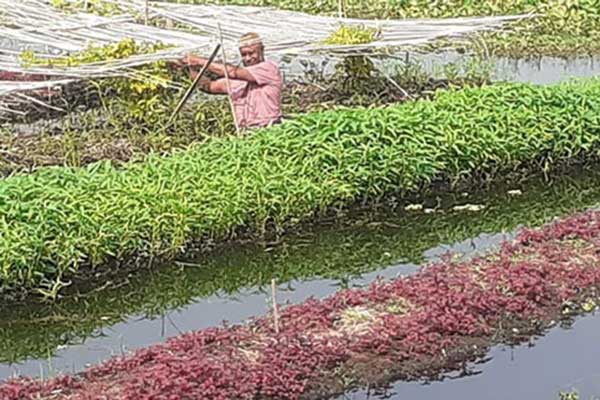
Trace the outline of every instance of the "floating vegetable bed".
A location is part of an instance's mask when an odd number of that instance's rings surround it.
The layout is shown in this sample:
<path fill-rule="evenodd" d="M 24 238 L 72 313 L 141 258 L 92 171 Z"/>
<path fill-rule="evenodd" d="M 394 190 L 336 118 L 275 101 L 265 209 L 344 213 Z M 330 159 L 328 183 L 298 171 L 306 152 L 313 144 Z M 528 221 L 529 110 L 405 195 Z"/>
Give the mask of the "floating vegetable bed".
<path fill-rule="evenodd" d="M 67 278 L 85 267 L 106 267 L 116 260 L 129 260 L 133 256 L 143 256 L 145 260 L 170 257 L 186 249 L 194 241 L 227 239 L 240 232 L 250 233 L 288 226 L 336 207 L 344 207 L 358 200 L 374 201 L 389 193 L 415 190 L 439 178 L 458 180 L 498 174 L 526 166 L 545 170 L 554 164 L 580 160 L 597 156 L 600 139 L 600 80 L 552 86 L 508 85 L 440 92 L 434 99 L 378 109 L 353 109 L 309 114 L 275 127 L 254 132 L 246 138 L 215 139 L 168 157 L 150 156 L 143 162 L 120 169 L 103 162 L 86 168 L 50 168 L 0 181 L 0 280 L 3 286 L 32 288 L 53 297 Z"/>
<path fill-rule="evenodd" d="M 425 267 L 415 275 L 386 282 L 376 282 L 367 288 L 344 290 L 322 301 L 314 300 L 285 308 L 280 315 L 278 333 L 271 317 L 258 318 L 245 325 L 206 329 L 171 339 L 167 343 L 140 350 L 129 356 L 112 359 L 77 376 L 66 376 L 45 382 L 23 379 L 6 382 L 0 386 L 0 396 L 7 400 L 40 399 L 86 399 L 99 397 L 114 399 L 240 399 L 271 398 L 294 399 L 326 396 L 361 385 L 383 383 L 393 379 L 431 377 L 463 366 L 465 362 L 483 355 L 492 344 L 502 342 L 515 343 L 540 333 L 561 319 L 596 309 L 600 282 L 600 211 L 590 211 L 548 225 L 538 230 L 522 230 L 514 241 L 504 243 L 499 251 L 464 261 L 449 257 L 444 261 Z"/>

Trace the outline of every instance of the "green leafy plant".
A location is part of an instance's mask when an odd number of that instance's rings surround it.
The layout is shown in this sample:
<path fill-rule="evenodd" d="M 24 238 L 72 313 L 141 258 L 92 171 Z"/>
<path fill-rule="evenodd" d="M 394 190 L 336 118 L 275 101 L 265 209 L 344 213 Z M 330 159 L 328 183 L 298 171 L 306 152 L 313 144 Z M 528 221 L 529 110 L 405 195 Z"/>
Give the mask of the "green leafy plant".
<path fill-rule="evenodd" d="M 138 68 L 134 77 L 122 77 L 101 79 L 93 83 L 100 97 L 109 101 L 102 103 L 107 111 L 112 111 L 116 106 L 127 111 L 128 116 L 123 116 L 123 120 L 143 120 L 150 124 L 155 124 L 166 119 L 166 115 L 172 110 L 174 99 L 178 93 L 169 88 L 169 83 L 178 78 L 171 72 L 166 61 L 157 61 Z M 26 51 L 21 54 L 21 60 L 24 66 L 43 66 L 61 68 L 75 67 L 79 65 L 123 59 L 136 55 L 153 53 L 170 47 L 161 43 L 139 43 L 132 39 L 123 39 L 121 41 L 101 46 L 92 45 L 82 51 L 71 54 L 67 56 L 49 59 L 37 57 L 32 51 Z"/>
<path fill-rule="evenodd" d="M 280 229 L 328 210 L 344 207 L 358 200 L 376 201 L 387 194 L 414 191 L 440 178 L 455 182 L 486 178 L 525 167 L 546 171 L 554 165 L 596 157 L 600 146 L 600 81 L 593 80 L 552 86 L 513 84 L 440 92 L 432 99 L 383 108 L 340 110 L 308 114 L 278 126 L 258 131 L 247 138 L 211 139 L 206 143 L 166 157 L 151 154 L 142 162 L 121 169 L 107 163 L 98 163 L 85 168 L 56 168 L 40 170 L 28 175 L 10 177 L 0 181 L 0 279 L 3 286 L 54 287 L 57 277 L 64 281 L 84 266 L 106 266 L 108 262 L 137 255 L 154 259 L 171 257 L 186 249 L 192 242 L 205 239 L 222 240 L 242 230 L 259 234 L 269 227 Z"/>
<path fill-rule="evenodd" d="M 379 33 L 378 29 L 363 26 L 361 25 L 346 25 L 342 24 L 336 31 L 332 32 L 330 36 L 323 42 L 332 45 L 353 45 L 370 43 L 376 40 Z"/>
<path fill-rule="evenodd" d="M 100 0 L 51 0 L 52 6 L 62 11 L 70 13 L 83 12 L 88 12 L 103 16 L 110 16 L 122 14 L 124 11 L 117 3 Z"/>
<path fill-rule="evenodd" d="M 345 3 L 345 16 L 353 18 L 369 18 L 392 19 L 415 18 L 442 18 L 472 16 L 529 14 L 533 16 L 511 25 L 510 29 L 485 34 L 483 38 L 488 49 L 500 55 L 514 56 L 557 55 L 600 54 L 600 0 L 506 0 L 484 1 L 452 0 L 353 0 Z M 270 6 L 316 14 L 338 16 L 339 0 L 184 0 L 189 3 L 231 4 Z M 477 45 L 467 46 L 476 51 Z"/>

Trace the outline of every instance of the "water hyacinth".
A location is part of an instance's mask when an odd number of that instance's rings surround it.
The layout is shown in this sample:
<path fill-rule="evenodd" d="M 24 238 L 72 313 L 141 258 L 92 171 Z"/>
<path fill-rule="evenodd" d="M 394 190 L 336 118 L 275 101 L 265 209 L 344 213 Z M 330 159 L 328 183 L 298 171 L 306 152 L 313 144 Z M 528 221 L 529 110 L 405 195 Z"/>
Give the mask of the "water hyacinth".
<path fill-rule="evenodd" d="M 278 126 L 254 132 L 245 138 L 214 139 L 167 157 L 152 155 L 142 162 L 120 169 L 104 162 L 84 168 L 47 168 L 28 175 L 18 175 L 0 181 L 0 280 L 4 287 L 36 288 L 46 295 L 55 295 L 64 281 L 84 267 L 106 266 L 109 261 L 136 255 L 167 258 L 184 250 L 193 241 L 228 238 L 237 231 L 260 232 L 268 225 L 282 226 L 361 199 L 371 201 L 390 193 L 414 190 L 438 178 L 458 180 L 484 174 L 490 176 L 525 166 L 544 169 L 554 164 L 596 156 L 600 141 L 600 80 L 550 86 L 515 84 L 441 92 L 433 99 L 376 109 L 351 109 L 308 114 Z"/>

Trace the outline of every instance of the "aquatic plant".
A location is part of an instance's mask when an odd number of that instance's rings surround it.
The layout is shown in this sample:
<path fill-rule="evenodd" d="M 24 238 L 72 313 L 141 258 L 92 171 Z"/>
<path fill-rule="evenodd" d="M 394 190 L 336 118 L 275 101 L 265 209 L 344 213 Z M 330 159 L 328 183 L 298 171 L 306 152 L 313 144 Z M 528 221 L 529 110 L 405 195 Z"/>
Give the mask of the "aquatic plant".
<path fill-rule="evenodd" d="M 94 164 L 86 168 L 49 168 L 24 176 L 14 176 L 0 181 L 0 279 L 4 287 L 35 287 L 47 295 L 54 296 L 65 278 L 78 272 L 82 266 L 97 267 L 135 255 L 152 259 L 173 257 L 194 242 L 226 239 L 238 233 L 259 234 L 267 229 L 280 230 L 301 220 L 346 206 L 358 200 L 375 202 L 387 194 L 414 191 L 439 179 L 448 179 L 454 182 L 487 177 L 525 167 L 546 170 L 553 165 L 596 157 L 600 141 L 600 81 L 589 81 L 545 87 L 521 84 L 438 92 L 434 100 L 425 100 L 379 109 L 354 109 L 308 114 L 278 126 L 254 132 L 247 138 L 211 139 L 205 144 L 165 157 L 151 155 L 142 162 L 119 169 L 107 163 Z"/>
<path fill-rule="evenodd" d="M 84 399 L 100 392 L 109 398 L 120 399 L 200 397 L 207 399 L 237 399 L 266 398 L 292 399 L 326 397 L 354 387 L 382 384 L 394 379 L 434 378 L 445 372 L 464 367 L 465 363 L 481 357 L 495 343 L 519 343 L 543 332 L 561 320 L 569 320 L 586 311 L 579 305 L 598 298 L 600 286 L 600 211 L 575 215 L 536 230 L 524 229 L 514 241 L 504 243 L 498 252 L 466 261 L 451 258 L 426 266 L 416 275 L 384 282 L 379 280 L 366 288 L 343 290 L 324 300 L 311 299 L 301 304 L 285 307 L 280 314 L 280 330 L 276 332 L 271 316 L 259 317 L 246 324 L 207 329 L 185 334 L 126 356 L 114 358 L 87 370 L 82 375 L 60 377 L 44 382 L 26 378 L 10 380 L 0 385 L 0 394 L 5 400 L 54 399 Z"/>

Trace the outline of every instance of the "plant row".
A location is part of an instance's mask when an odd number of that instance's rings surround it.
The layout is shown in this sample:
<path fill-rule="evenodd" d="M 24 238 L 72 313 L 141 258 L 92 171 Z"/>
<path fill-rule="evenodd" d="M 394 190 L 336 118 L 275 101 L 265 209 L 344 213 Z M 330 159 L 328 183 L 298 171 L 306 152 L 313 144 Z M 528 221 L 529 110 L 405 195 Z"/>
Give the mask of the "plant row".
<path fill-rule="evenodd" d="M 537 230 L 522 230 L 514 241 L 504 243 L 498 252 L 465 261 L 450 258 L 426 267 L 415 275 L 386 282 L 378 281 L 363 289 L 347 289 L 321 301 L 313 299 L 285 308 L 281 313 L 276 326 L 272 316 L 257 318 L 245 325 L 206 329 L 170 339 L 167 343 L 139 350 L 131 355 L 111 359 L 76 376 L 65 376 L 42 382 L 29 379 L 15 379 L 0 385 L 0 394 L 5 400 L 54 399 L 86 399 L 98 397 L 116 399 L 168 399 L 191 398 L 216 399 L 282 399 L 323 398 L 357 386 L 385 383 L 391 379 L 432 378 L 443 372 L 464 367 L 466 361 L 483 356 L 491 344 L 520 342 L 542 332 L 559 320 L 596 309 L 600 284 L 600 213 L 596 211 L 576 215 Z"/>
<path fill-rule="evenodd" d="M 329 210 L 346 206 L 358 200 L 375 201 L 388 193 L 413 191 L 437 179 L 461 180 L 507 172 L 526 165 L 546 170 L 553 165 L 596 155 L 600 141 L 600 80 L 552 86 L 506 85 L 441 92 L 434 99 L 375 109 L 351 109 L 307 114 L 279 126 L 257 131 L 245 138 L 214 139 L 166 157 L 151 154 L 142 162 L 119 169 L 108 163 L 97 163 L 85 168 L 50 168 L 0 181 L 0 279 L 3 287 L 36 288 L 49 296 L 55 295 L 67 278 L 82 267 L 109 268 L 112 261 L 137 256 L 153 259 L 169 257 L 181 252 L 194 241 L 226 239 L 239 232 L 258 233 L 272 227 L 281 228 Z"/>

